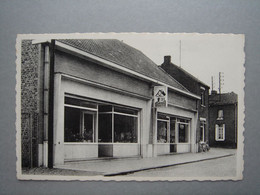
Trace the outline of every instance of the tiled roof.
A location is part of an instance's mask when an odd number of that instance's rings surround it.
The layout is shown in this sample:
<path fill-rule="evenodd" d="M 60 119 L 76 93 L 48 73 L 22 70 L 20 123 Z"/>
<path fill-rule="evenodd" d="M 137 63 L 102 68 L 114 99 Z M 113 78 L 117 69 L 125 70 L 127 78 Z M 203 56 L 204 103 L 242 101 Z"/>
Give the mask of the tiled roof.
<path fill-rule="evenodd" d="M 175 63 L 170 62 L 170 64 L 180 71 L 187 75 L 192 79 L 194 80 L 192 81 L 194 81 L 203 85 L 204 85 L 204 86 L 209 88 L 209 86 L 194 76 L 188 72 L 184 69 L 174 64 Z M 161 67 L 163 65 L 162 63 Z"/>
<path fill-rule="evenodd" d="M 232 92 L 231 93 L 215 94 L 213 94 L 209 95 L 209 104 L 212 105 L 219 105 L 230 104 L 234 104 L 238 102 L 238 97 L 236 93 Z"/>
<path fill-rule="evenodd" d="M 166 73 L 159 68 L 155 63 L 140 51 L 126 44 L 121 41 L 113 39 L 63 39 L 59 41 L 66 44 L 88 53 L 92 54 L 99 57 L 122 66 L 129 69 L 144 75 L 162 82 L 176 88 L 184 91 L 189 92 L 187 89 Z"/>

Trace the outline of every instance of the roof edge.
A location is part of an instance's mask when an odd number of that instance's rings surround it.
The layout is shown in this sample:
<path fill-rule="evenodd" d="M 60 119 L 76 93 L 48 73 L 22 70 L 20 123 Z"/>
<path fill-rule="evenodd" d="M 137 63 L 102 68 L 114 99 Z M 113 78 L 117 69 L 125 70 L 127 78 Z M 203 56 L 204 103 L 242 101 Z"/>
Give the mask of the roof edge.
<path fill-rule="evenodd" d="M 197 78 L 186 70 L 182 68 L 171 62 L 169 64 L 174 66 L 180 70 L 187 74 L 193 79 L 197 82 L 200 83 L 205 86 L 209 88 L 211 87 L 209 86 L 203 82 L 199 79 Z M 165 63 L 160 64 L 162 65 L 158 65 L 161 66 Z"/>
<path fill-rule="evenodd" d="M 127 73 L 131 75 L 135 76 L 154 83 L 159 85 L 163 85 L 175 91 L 198 100 L 201 99 L 200 96 L 198 96 L 188 91 L 188 92 L 185 91 L 172 86 L 171 85 L 155 79 L 142 74 L 142 73 L 137 72 L 126 67 L 110 61 L 82 50 L 76 48 L 67 44 L 60 42 L 58 41 L 60 40 L 55 39 L 56 43 L 57 49 L 60 49 L 62 51 L 67 52 L 74 55 L 77 54 L 79 54 L 76 56 L 83 56 L 89 59 L 91 59 L 95 62 L 97 62 L 102 65 L 106 65 L 122 72 Z M 33 44 L 40 44 L 49 43 L 52 41 L 50 40 L 34 40 Z"/>

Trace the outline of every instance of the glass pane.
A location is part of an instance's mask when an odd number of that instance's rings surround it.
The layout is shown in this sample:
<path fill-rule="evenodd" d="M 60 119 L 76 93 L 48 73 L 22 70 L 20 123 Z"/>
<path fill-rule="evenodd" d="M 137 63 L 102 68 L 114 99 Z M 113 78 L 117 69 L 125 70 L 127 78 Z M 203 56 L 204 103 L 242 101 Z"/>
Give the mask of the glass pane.
<path fill-rule="evenodd" d="M 219 126 L 219 139 L 223 139 L 224 135 L 223 137 L 223 126 Z"/>
<path fill-rule="evenodd" d="M 219 110 L 218 113 L 218 118 L 223 118 L 223 110 Z"/>
<path fill-rule="evenodd" d="M 71 108 L 67 107 L 65 107 L 64 127 L 64 141 L 67 142 L 78 142 L 82 141 L 80 134 L 80 109 Z"/>
<path fill-rule="evenodd" d="M 81 100 L 68 97 L 65 97 L 65 104 L 73 105 L 76 106 L 80 106 L 88 108 L 97 108 L 97 104 L 86 101 Z"/>
<path fill-rule="evenodd" d="M 180 124 L 178 125 L 179 131 L 179 142 L 182 143 L 187 143 L 188 141 L 188 134 L 189 136 L 188 131 L 189 129 L 187 124 Z"/>
<path fill-rule="evenodd" d="M 169 117 L 165 115 L 161 114 L 158 114 L 157 117 L 158 119 L 169 120 Z"/>
<path fill-rule="evenodd" d="M 135 117 L 121 115 L 115 114 L 114 117 L 114 142 L 129 143 L 137 143 L 137 118 Z"/>
<path fill-rule="evenodd" d="M 157 121 L 157 142 L 160 143 L 166 143 L 167 141 L 167 122 L 165 121 Z"/>
<path fill-rule="evenodd" d="M 175 123 L 176 121 L 171 119 L 170 122 L 170 143 L 175 143 Z"/>
<path fill-rule="evenodd" d="M 99 105 L 99 112 L 111 112 L 112 110 L 112 106 L 110 105 Z"/>
<path fill-rule="evenodd" d="M 205 124 L 204 123 L 200 123 L 200 141 L 203 141 L 204 143 L 204 137 L 203 137 L 205 126 Z"/>
<path fill-rule="evenodd" d="M 101 142 L 110 142 L 111 144 L 112 140 L 112 114 L 99 114 L 99 120 L 98 125 L 99 123 L 98 138 L 99 136 L 98 141 Z"/>
<path fill-rule="evenodd" d="M 89 142 L 93 142 L 94 139 L 93 138 L 94 122 L 94 116 L 93 114 L 85 113 L 84 114 L 84 126 L 83 135 L 84 141 Z"/>
<path fill-rule="evenodd" d="M 116 112 L 128 114 L 137 115 L 137 111 L 136 110 L 132 110 L 127 108 L 118 107 L 114 107 L 114 111 Z"/>

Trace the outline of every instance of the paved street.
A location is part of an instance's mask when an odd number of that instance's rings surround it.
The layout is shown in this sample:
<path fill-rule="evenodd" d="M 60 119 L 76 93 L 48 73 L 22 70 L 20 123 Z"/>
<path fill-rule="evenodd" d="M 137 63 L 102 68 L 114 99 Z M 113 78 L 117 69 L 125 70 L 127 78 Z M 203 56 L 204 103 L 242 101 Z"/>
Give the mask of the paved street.
<path fill-rule="evenodd" d="M 64 165 L 61 165 L 51 169 L 41 167 L 29 169 L 23 169 L 23 174 L 30 175 L 67 175 L 90 176 L 106 176 L 147 177 L 220 177 L 218 176 L 226 177 L 233 177 L 236 173 L 236 150 L 232 149 L 211 148 L 211 150 L 205 153 L 192 153 L 167 155 L 151 158 L 132 158 L 112 159 L 108 159 L 88 161 L 69 162 Z"/>
<path fill-rule="evenodd" d="M 236 172 L 236 155 L 232 155 L 234 156 L 230 156 L 222 158 L 204 161 L 193 163 L 181 165 L 178 165 L 166 168 L 161 168 L 144 171 L 137 172 L 132 174 L 128 174 L 128 176 L 135 177 L 139 177 L 137 176 L 144 177 L 230 177 L 235 176 Z"/>

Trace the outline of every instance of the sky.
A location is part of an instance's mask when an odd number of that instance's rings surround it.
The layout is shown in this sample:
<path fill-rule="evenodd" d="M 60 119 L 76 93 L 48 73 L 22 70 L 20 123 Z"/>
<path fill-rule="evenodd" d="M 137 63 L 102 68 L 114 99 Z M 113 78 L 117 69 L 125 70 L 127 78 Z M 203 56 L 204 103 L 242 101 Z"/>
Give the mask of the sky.
<path fill-rule="evenodd" d="M 219 86 L 219 72 L 222 72 L 223 78 L 222 92 L 233 92 L 239 93 L 243 82 L 244 72 L 243 63 L 244 65 L 244 44 L 243 36 L 239 35 L 202 35 L 196 34 L 192 35 L 190 34 L 182 35 L 166 34 L 156 35 L 152 34 L 150 35 L 141 35 L 138 37 L 132 36 L 122 39 L 126 43 L 140 50 L 156 63 L 159 65 L 163 63 L 164 57 L 166 55 L 170 55 L 173 63 L 181 67 L 212 88 L 212 83 L 211 78 L 213 75 L 213 84 L 214 90 L 218 90 Z"/>
<path fill-rule="evenodd" d="M 158 65 L 162 65 L 165 55 L 170 55 L 173 63 L 181 67 L 212 88 L 211 76 L 213 76 L 214 90 L 218 90 L 219 86 L 219 72 L 223 72 L 224 79 L 221 92 L 234 92 L 239 94 L 243 91 L 244 81 L 244 60 L 245 56 L 244 51 L 244 35 L 226 34 L 209 34 L 187 33 L 180 33 L 176 34 L 170 33 L 89 33 L 84 35 L 84 38 L 99 38 L 118 39 L 141 51 Z"/>

